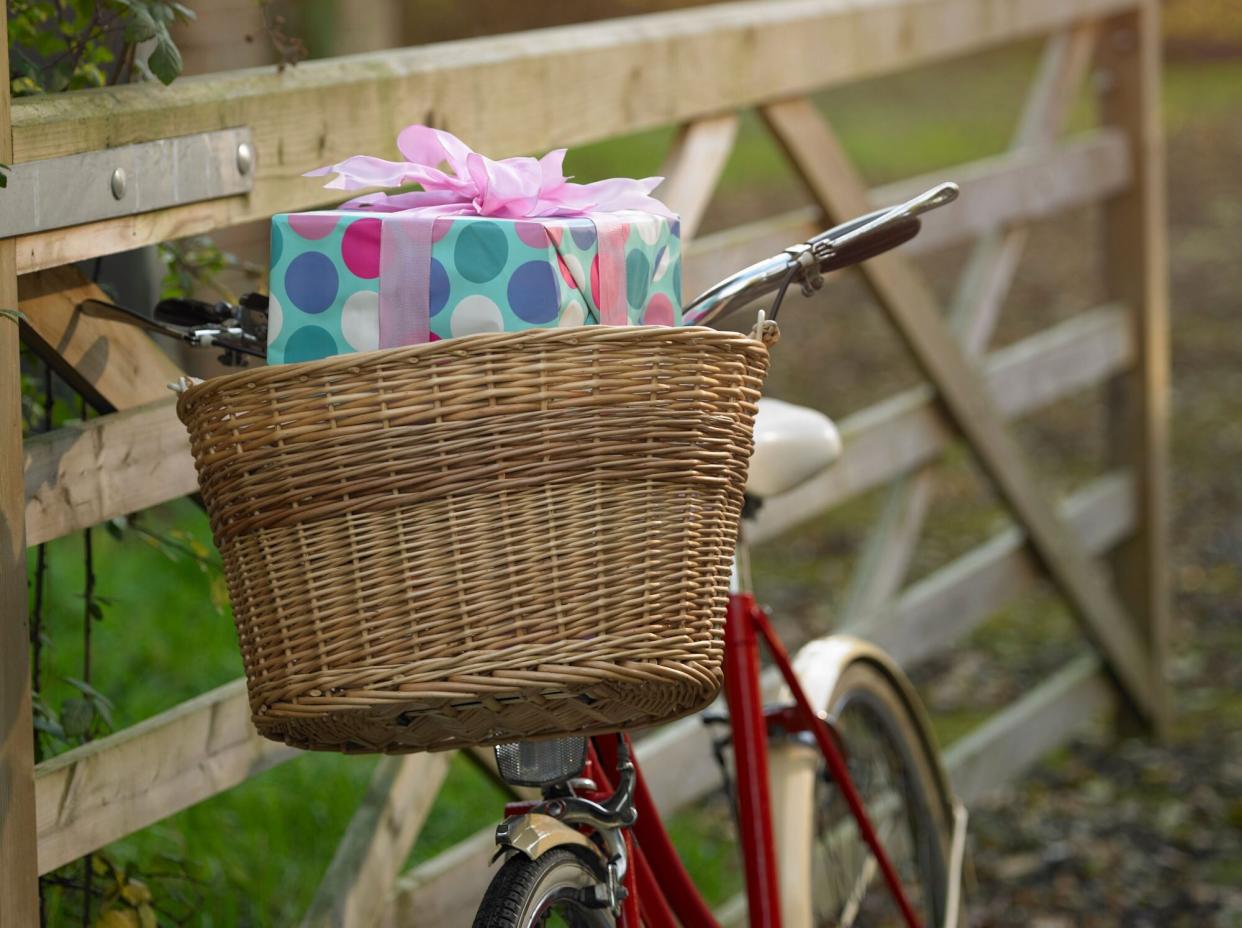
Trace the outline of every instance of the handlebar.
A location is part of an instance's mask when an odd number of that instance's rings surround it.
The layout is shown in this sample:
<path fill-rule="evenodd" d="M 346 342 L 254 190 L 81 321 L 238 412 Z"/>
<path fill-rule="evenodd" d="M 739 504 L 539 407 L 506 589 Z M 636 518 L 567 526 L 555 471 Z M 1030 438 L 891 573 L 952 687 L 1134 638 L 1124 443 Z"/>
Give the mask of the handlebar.
<path fill-rule="evenodd" d="M 852 266 L 911 240 L 921 228 L 920 215 L 957 199 L 959 190 L 956 184 L 943 183 L 898 206 L 874 211 L 827 230 L 800 244 L 742 270 L 717 284 L 690 302 L 684 310 L 685 324 L 706 325 L 769 294 L 780 291 L 799 278 L 806 294 L 822 286 L 822 274 Z"/>

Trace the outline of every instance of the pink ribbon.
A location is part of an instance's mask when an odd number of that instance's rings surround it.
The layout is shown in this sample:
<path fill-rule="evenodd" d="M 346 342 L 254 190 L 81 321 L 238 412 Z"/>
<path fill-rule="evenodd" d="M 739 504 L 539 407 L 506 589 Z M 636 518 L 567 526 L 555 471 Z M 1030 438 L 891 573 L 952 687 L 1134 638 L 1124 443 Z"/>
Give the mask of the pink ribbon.
<path fill-rule="evenodd" d="M 310 171 L 305 176 L 337 175 L 324 185 L 328 188 L 346 190 L 419 184 L 423 190 L 396 194 L 370 193 L 346 202 L 342 208 L 365 208 L 389 212 L 415 210 L 424 215 L 478 215 L 509 219 L 578 216 L 594 213 L 639 210 L 672 219 L 676 216 L 650 194 L 664 179 L 656 176 L 643 179 L 613 178 L 586 184 L 573 183 L 562 173 L 566 149 L 553 150 L 541 158 L 517 157 L 495 161 L 475 152 L 450 132 L 413 124 L 398 134 L 397 147 L 408 161 L 396 162 L 363 155 L 353 156 L 335 164 Z M 447 164 L 451 172 L 440 170 L 440 164 Z"/>
<path fill-rule="evenodd" d="M 337 175 L 325 184 L 326 188 L 346 190 L 419 184 L 422 190 L 393 194 L 374 192 L 347 201 L 340 208 L 406 214 L 414 221 L 381 223 L 381 268 L 379 302 L 379 347 L 390 347 L 425 342 L 429 337 L 429 300 L 432 229 L 436 217 L 476 215 L 501 219 L 588 218 L 596 225 L 600 271 L 599 322 L 619 326 L 628 323 L 625 271 L 625 224 L 611 213 L 633 209 L 675 220 L 675 214 L 650 194 L 664 179 L 656 176 L 643 179 L 613 178 L 587 184 L 572 183 L 562 172 L 566 149 L 554 150 L 541 158 L 517 157 L 495 161 L 475 152 L 450 132 L 413 124 L 400 132 L 396 146 L 408 160 L 399 163 L 361 154 L 309 172 L 305 176 Z M 590 286 L 583 291 L 589 304 Z"/>

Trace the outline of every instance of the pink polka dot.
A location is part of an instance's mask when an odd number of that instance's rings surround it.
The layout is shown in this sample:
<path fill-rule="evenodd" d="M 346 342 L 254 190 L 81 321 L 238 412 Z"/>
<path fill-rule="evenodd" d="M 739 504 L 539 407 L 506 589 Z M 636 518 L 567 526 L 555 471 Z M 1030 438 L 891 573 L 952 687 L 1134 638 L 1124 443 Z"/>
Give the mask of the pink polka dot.
<path fill-rule="evenodd" d="M 649 301 L 643 315 L 643 323 L 647 325 L 672 326 L 674 322 L 674 310 L 670 299 L 662 293 L 656 293 Z"/>
<path fill-rule="evenodd" d="M 570 270 L 563 257 L 558 253 L 557 257 L 558 265 L 561 275 L 568 287 L 572 289 L 576 289 L 578 285 L 574 279 Z"/>
<path fill-rule="evenodd" d="M 597 253 L 592 262 L 590 273 L 590 285 L 592 300 L 596 307 L 600 307 L 600 282 L 599 278 L 600 266 L 600 259 Z"/>
<path fill-rule="evenodd" d="M 380 268 L 380 254 L 381 220 L 368 218 L 354 221 L 347 227 L 342 238 L 341 250 L 344 263 L 351 273 L 360 278 L 373 279 L 379 276 Z"/>
<path fill-rule="evenodd" d="M 548 246 L 548 235 L 543 225 L 532 222 L 516 222 L 515 231 L 519 239 L 525 244 L 533 248 L 542 249 Z"/>
<path fill-rule="evenodd" d="M 435 342 L 441 340 L 440 336 L 433 332 L 428 332 L 428 338 L 429 342 Z"/>
<path fill-rule="evenodd" d="M 438 242 L 446 236 L 453 225 L 453 220 L 444 218 L 438 218 L 433 221 L 431 238 L 432 242 Z"/>
<path fill-rule="evenodd" d="M 555 247 L 559 247 L 562 242 L 564 234 L 564 228 L 559 225 L 552 225 L 550 224 L 542 227 L 547 240 L 552 243 Z"/>
<path fill-rule="evenodd" d="M 340 217 L 335 215 L 328 215 L 321 213 L 301 213 L 288 215 L 288 224 L 291 229 L 302 238 L 309 240 L 316 240 L 326 237 L 335 229 Z"/>

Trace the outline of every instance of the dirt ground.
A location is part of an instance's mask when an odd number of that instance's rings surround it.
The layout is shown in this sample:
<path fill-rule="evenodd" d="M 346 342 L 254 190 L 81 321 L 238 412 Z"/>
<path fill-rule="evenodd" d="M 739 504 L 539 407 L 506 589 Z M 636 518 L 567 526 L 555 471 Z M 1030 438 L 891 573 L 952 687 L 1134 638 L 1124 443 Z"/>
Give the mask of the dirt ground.
<path fill-rule="evenodd" d="M 1171 736 L 1164 745 L 1137 738 L 1118 741 L 1103 731 L 1073 743 L 974 813 L 972 823 L 976 872 L 971 923 L 980 926 L 1242 926 L 1242 680 L 1239 567 L 1242 562 L 1242 304 L 1237 243 L 1242 240 L 1242 195 L 1236 166 L 1242 157 L 1242 122 L 1230 121 L 1181 127 L 1169 141 L 1170 235 L 1173 297 L 1172 496 L 1172 564 L 1176 625 L 1172 667 L 1177 713 Z M 953 685 L 954 665 L 990 663 L 984 646 L 960 650 L 930 683 L 931 698 Z"/>

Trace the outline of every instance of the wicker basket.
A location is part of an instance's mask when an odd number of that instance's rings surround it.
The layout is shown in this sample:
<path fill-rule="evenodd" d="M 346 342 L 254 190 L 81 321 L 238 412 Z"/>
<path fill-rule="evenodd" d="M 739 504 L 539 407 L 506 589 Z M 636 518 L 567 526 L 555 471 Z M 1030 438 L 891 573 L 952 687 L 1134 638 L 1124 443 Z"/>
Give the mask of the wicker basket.
<path fill-rule="evenodd" d="M 353 752 L 434 750 L 574 733 L 595 733 L 661 722 L 701 709 L 719 692 L 729 561 L 738 526 L 755 406 L 769 356 L 763 344 L 745 336 L 702 328 L 585 328 L 488 335 L 235 373 L 189 388 L 179 400 L 228 581 L 256 726 L 264 736 L 304 748 Z"/>

